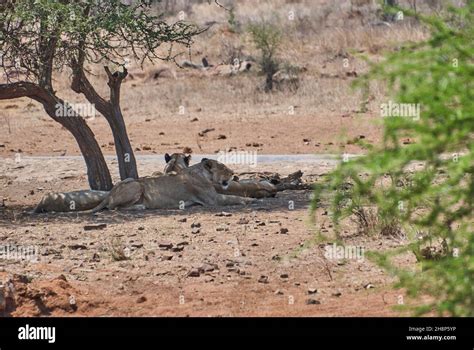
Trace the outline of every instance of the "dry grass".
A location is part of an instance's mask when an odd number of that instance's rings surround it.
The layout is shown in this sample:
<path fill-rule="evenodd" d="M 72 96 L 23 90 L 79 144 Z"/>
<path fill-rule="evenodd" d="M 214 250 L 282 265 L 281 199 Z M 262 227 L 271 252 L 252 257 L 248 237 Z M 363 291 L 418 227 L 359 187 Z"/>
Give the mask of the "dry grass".
<path fill-rule="evenodd" d="M 388 218 L 385 216 L 380 214 L 377 208 L 365 207 L 359 206 L 353 210 L 353 216 L 352 220 L 356 225 L 358 234 L 367 235 L 379 235 L 389 237 L 402 238 L 404 235 L 400 224 L 396 219 Z"/>
<path fill-rule="evenodd" d="M 111 257 L 113 261 L 120 261 L 127 260 L 130 258 L 126 248 L 124 246 L 123 242 L 118 238 L 113 238 L 110 244 L 110 251 Z"/>
<path fill-rule="evenodd" d="M 178 68 L 172 63 L 159 63 L 155 66 L 146 65 L 143 71 L 135 61 L 129 67 L 129 71 L 135 76 L 143 77 L 126 82 L 122 91 L 123 109 L 142 115 L 154 115 L 172 116 L 178 113 L 180 106 L 191 109 L 201 109 L 210 112 L 236 112 L 240 115 L 257 114 L 286 113 L 291 106 L 297 106 L 302 113 L 324 113 L 337 110 L 344 114 L 357 110 L 360 102 L 359 95 L 354 93 L 350 86 L 353 79 L 345 77 L 348 72 L 355 72 L 359 75 L 367 70 L 367 65 L 356 53 L 362 53 L 375 60 L 379 59 L 382 51 L 391 49 L 402 43 L 418 41 L 426 38 L 426 33 L 414 24 L 409 23 L 385 27 L 362 26 L 358 19 L 351 18 L 351 1 L 332 2 L 324 1 L 277 1 L 233 1 L 237 21 L 245 28 L 247 23 L 264 19 L 277 22 L 285 33 L 278 57 L 282 63 L 306 69 L 301 73 L 298 91 L 287 89 L 270 94 L 261 93 L 258 88 L 264 80 L 255 64 L 248 74 L 230 78 L 211 78 L 193 77 L 192 72 Z M 227 30 L 227 11 L 206 2 L 198 2 L 180 1 L 175 4 L 171 12 L 184 10 L 188 15 L 187 19 L 201 24 L 213 21 L 217 23 L 197 39 L 193 46 L 191 59 L 195 62 L 200 62 L 201 57 L 206 56 L 211 64 L 227 63 L 238 54 L 243 58 L 252 58 L 258 55 L 246 32 L 232 33 Z M 66 73 L 56 79 L 56 88 L 67 98 L 77 103 L 85 101 L 69 91 L 69 79 Z M 92 67 L 97 76 L 91 79 L 105 97 L 108 93 L 105 81 L 105 75 L 101 67 Z M 373 97 L 375 111 L 383 96 L 383 90 L 376 88 L 377 95 Z M 165 69 L 164 73 L 156 79 L 150 78 L 152 72 Z M 177 61 L 188 58 L 182 48 L 183 54 Z M 294 20 L 287 18 L 291 10 L 294 14 Z M 308 28 L 307 22 L 313 23 Z M 225 6 L 231 3 L 222 2 Z"/>

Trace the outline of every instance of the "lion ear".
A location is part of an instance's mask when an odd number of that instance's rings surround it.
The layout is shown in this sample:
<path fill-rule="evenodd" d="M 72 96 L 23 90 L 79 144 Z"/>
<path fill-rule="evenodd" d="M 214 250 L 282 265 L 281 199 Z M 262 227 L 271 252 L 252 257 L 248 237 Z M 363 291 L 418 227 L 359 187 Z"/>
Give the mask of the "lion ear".
<path fill-rule="evenodd" d="M 185 156 L 184 161 L 185 159 L 185 163 L 189 166 L 191 158 L 191 155 L 187 155 L 189 156 Z"/>
<path fill-rule="evenodd" d="M 210 163 L 208 158 L 203 158 L 201 161 L 201 162 L 204 166 L 205 168 L 210 169 L 212 168 L 212 164 Z"/>
<path fill-rule="evenodd" d="M 171 159 L 171 156 L 167 153 L 165 155 L 165 160 L 167 164 Z"/>

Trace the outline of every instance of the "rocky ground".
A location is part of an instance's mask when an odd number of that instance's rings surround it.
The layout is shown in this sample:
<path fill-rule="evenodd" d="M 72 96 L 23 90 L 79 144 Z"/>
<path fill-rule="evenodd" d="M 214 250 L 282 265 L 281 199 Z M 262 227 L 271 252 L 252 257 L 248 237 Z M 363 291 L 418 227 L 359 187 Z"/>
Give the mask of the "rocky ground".
<path fill-rule="evenodd" d="M 325 253 L 329 241 L 315 241 L 315 233 L 319 231 L 331 235 L 332 226 L 325 211 L 318 212 L 315 227 L 309 221 L 310 190 L 287 191 L 248 207 L 208 208 L 197 207 L 184 210 L 151 210 L 139 213 L 126 211 L 102 212 L 94 216 L 74 213 L 32 215 L 27 212 L 49 191 L 87 188 L 80 157 L 63 160 L 59 158 L 23 158 L 19 163 L 3 157 L 0 170 L 1 195 L 5 200 L 0 212 L 0 245 L 37 249 L 32 259 L 0 259 L 0 279 L 3 283 L 3 307 L 6 314 L 16 316 L 58 315 L 169 316 L 242 316 L 365 316 L 395 315 L 394 307 L 403 293 L 391 287 L 392 278 L 364 257 L 351 259 L 326 258 Z M 293 164 L 269 163 L 260 164 L 258 171 L 278 171 L 285 175 L 296 169 L 303 169 L 306 181 L 316 181 L 334 165 L 330 161 L 319 161 Z M 382 250 L 402 243 L 396 238 L 376 238 L 359 235 L 349 226 L 344 232 L 346 244 L 369 250 Z M 163 167 L 161 161 L 138 161 L 144 175 Z M 412 257 L 405 257 L 404 264 L 413 263 Z M 249 170 L 238 166 L 236 172 Z"/>

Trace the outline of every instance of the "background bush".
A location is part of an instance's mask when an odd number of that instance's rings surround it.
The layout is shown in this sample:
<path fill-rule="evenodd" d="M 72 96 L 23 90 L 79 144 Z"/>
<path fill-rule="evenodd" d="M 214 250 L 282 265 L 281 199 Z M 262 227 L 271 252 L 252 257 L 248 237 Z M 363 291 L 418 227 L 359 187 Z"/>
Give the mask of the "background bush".
<path fill-rule="evenodd" d="M 316 187 L 313 211 L 330 192 L 332 217 L 337 227 L 342 219 L 349 216 L 362 205 L 375 207 L 380 215 L 387 220 L 393 219 L 399 221 L 405 231 L 425 232 L 421 237 L 414 237 L 402 248 L 383 253 L 372 253 L 371 257 L 390 272 L 398 276 L 398 287 L 405 288 L 409 297 L 429 296 L 421 306 L 419 299 L 409 305 L 418 315 L 435 310 L 439 315 L 474 316 L 474 217 L 473 213 L 474 193 L 474 69 L 473 26 L 474 2 L 470 0 L 464 8 L 450 8 L 448 17 L 443 20 L 438 17 L 418 18 L 430 28 L 431 38 L 425 42 L 405 46 L 387 56 L 383 62 L 373 65 L 370 73 L 357 82 L 367 93 L 370 89 L 370 82 L 376 79 L 385 81 L 391 92 L 391 98 L 400 103 L 421 104 L 421 118 L 387 117 L 383 119 L 384 131 L 383 143 L 373 149 L 365 156 L 349 162 L 344 162 L 328 176 L 325 182 Z M 414 252 L 420 260 L 415 269 L 405 269 L 394 265 L 392 257 L 405 252 Z M 423 253 L 423 248 L 429 241 L 442 244 L 441 255 L 434 259 Z M 411 180 L 409 186 L 397 186 L 400 180 L 404 180 L 409 172 Z M 347 182 L 352 184 L 349 191 L 342 189 Z M 406 138 L 413 139 L 414 143 L 404 144 Z"/>

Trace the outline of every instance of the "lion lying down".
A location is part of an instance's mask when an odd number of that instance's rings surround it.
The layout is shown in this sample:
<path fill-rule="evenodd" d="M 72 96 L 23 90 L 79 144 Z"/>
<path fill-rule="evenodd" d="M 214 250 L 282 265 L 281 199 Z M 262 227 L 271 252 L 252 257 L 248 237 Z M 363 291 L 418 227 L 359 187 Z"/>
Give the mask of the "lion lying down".
<path fill-rule="evenodd" d="M 240 179 L 236 176 L 230 181 L 228 186 L 224 188 L 218 184 L 214 183 L 215 190 L 219 193 L 253 198 L 262 198 L 273 197 L 280 191 L 307 188 L 301 184 L 302 171 L 298 171 L 281 180 L 279 174 L 274 174 L 271 176 L 266 176 L 262 179 Z M 182 153 L 175 153 L 170 156 L 166 153 L 165 158 L 167 165 L 165 168 L 165 174 L 174 173 L 178 173 L 184 168 L 189 166 L 191 155 L 186 155 Z"/>
<path fill-rule="evenodd" d="M 117 183 L 111 191 L 109 197 L 109 192 L 88 190 L 63 193 L 50 193 L 45 195 L 33 212 L 51 212 L 86 211 L 92 209 L 93 213 L 106 207 L 110 209 L 121 207 L 150 208 L 182 208 L 195 204 L 199 204 L 207 206 L 245 204 L 253 201 L 246 198 L 233 198 L 237 197 L 246 197 L 255 198 L 274 197 L 278 191 L 295 188 L 299 182 L 302 174 L 298 172 L 282 180 L 262 180 L 248 179 L 236 181 L 232 171 L 220 162 L 204 159 L 199 163 L 190 167 L 189 164 L 191 156 L 180 153 L 170 155 L 166 153 L 165 158 L 166 164 L 163 177 L 161 173 L 154 173 L 152 177 L 147 177 L 136 180 L 132 179 L 127 179 Z"/>
<path fill-rule="evenodd" d="M 35 213 L 52 212 L 60 212 L 83 211 L 92 209 L 99 205 L 108 195 L 110 191 L 80 190 L 81 191 L 65 192 L 63 193 L 53 192 L 46 194 L 35 208 L 33 212 Z M 165 154 L 166 165 L 164 171 L 164 174 L 176 174 L 182 170 L 189 167 L 190 156 L 182 154 L 170 156 L 169 154 Z M 161 176 L 163 173 L 157 173 L 159 172 L 153 174 L 153 176 Z"/>
<path fill-rule="evenodd" d="M 226 189 L 233 177 L 233 171 L 221 163 L 214 160 L 204 158 L 199 163 L 182 170 L 174 176 L 147 177 L 138 179 L 126 179 L 116 184 L 105 199 L 95 208 L 90 212 L 95 213 L 105 208 L 112 209 L 120 207 L 131 207 L 137 209 L 183 209 L 196 204 L 207 206 L 244 205 L 255 201 L 256 199 L 218 193 L 215 189 L 215 185 Z"/>

